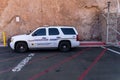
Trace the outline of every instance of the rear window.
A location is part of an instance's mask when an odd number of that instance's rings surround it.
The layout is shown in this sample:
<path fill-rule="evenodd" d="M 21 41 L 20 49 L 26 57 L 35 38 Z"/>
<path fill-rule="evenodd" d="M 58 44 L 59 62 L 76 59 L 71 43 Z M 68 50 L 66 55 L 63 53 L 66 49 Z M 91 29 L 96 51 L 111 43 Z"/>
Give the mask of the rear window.
<path fill-rule="evenodd" d="M 73 28 L 61 28 L 62 32 L 66 35 L 75 35 L 76 34 Z"/>

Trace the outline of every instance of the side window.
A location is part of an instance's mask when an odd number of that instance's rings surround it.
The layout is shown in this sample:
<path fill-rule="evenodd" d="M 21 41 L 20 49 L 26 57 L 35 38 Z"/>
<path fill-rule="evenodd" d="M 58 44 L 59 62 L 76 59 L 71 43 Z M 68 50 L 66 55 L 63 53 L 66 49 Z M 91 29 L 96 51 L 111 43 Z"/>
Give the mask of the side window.
<path fill-rule="evenodd" d="M 73 28 L 61 28 L 62 32 L 66 35 L 75 35 L 76 34 Z"/>
<path fill-rule="evenodd" d="M 49 28 L 49 35 L 59 35 L 59 32 L 57 28 Z"/>
<path fill-rule="evenodd" d="M 33 33 L 32 36 L 45 36 L 46 34 L 46 29 L 39 29 Z"/>

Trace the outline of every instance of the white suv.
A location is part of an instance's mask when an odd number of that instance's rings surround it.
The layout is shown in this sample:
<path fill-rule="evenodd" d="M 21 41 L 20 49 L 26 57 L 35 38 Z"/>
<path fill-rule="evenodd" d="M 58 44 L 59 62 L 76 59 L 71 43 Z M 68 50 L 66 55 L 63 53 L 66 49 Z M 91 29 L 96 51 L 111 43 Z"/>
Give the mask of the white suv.
<path fill-rule="evenodd" d="M 25 52 L 29 49 L 38 48 L 57 48 L 61 51 L 68 51 L 72 48 L 74 47 L 78 47 L 80 43 L 79 42 L 78 38 L 78 34 L 75 28 L 74 27 L 64 26 L 50 26 L 48 27 L 42 27 L 38 28 L 28 35 L 27 34 L 23 35 L 19 35 L 11 37 L 9 44 L 12 49 L 18 52 Z"/>

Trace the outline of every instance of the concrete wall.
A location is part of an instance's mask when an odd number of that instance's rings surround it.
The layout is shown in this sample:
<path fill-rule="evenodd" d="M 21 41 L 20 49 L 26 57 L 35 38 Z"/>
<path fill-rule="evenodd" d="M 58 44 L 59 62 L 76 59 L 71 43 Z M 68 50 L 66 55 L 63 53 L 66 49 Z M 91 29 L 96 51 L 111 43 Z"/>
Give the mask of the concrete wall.
<path fill-rule="evenodd" d="M 30 31 L 28 30 L 33 30 L 40 26 L 49 25 L 62 25 L 75 26 L 77 29 L 79 33 L 79 36 L 81 40 L 104 40 L 104 38 L 102 34 L 102 29 L 105 28 L 101 26 L 104 24 L 105 24 L 100 18 L 100 14 L 102 13 L 106 13 L 107 9 L 107 0 L 1 0 L 2 4 L 1 2 L 0 8 L 1 6 L 0 13 L 0 32 L 4 31 L 7 33 L 7 37 L 9 37 L 18 34 L 28 33 Z M 111 7 L 111 11 L 114 12 L 115 12 L 115 4 L 116 4 L 115 0 L 109 0 L 112 2 Z M 20 18 L 20 22 L 16 22 L 16 17 L 18 17 Z"/>

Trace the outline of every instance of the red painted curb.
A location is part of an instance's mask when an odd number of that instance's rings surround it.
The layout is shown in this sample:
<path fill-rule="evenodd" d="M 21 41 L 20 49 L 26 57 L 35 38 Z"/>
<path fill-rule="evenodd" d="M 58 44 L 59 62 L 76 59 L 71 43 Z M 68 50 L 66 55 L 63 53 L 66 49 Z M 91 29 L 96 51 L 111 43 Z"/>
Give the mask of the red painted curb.
<path fill-rule="evenodd" d="M 81 41 L 80 43 L 80 47 L 96 47 L 105 46 L 107 44 L 105 42 L 95 41 Z"/>
<path fill-rule="evenodd" d="M 106 45 L 106 43 L 104 42 L 98 42 L 94 41 L 96 42 L 90 42 L 92 41 L 88 42 L 90 41 L 86 42 L 82 41 L 84 42 L 80 42 L 80 45 Z"/>

